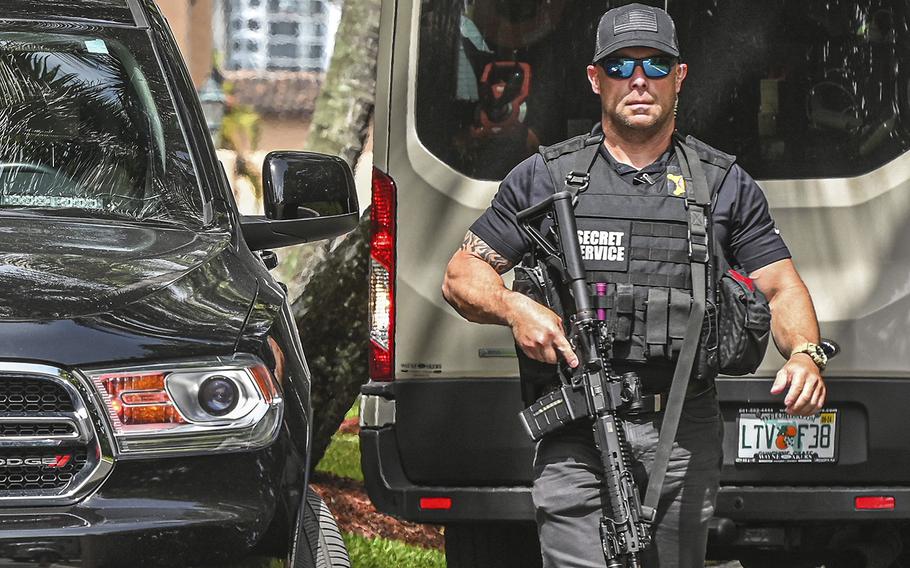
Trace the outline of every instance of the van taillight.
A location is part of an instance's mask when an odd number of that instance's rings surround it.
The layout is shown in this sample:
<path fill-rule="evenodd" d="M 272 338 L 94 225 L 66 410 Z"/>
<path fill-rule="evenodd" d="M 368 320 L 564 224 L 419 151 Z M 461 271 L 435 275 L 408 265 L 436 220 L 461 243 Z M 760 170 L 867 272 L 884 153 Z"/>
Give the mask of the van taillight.
<path fill-rule="evenodd" d="M 373 381 L 389 381 L 394 379 L 394 318 L 395 246 L 396 188 L 391 177 L 374 167 L 372 181 L 370 264 L 370 376 Z"/>

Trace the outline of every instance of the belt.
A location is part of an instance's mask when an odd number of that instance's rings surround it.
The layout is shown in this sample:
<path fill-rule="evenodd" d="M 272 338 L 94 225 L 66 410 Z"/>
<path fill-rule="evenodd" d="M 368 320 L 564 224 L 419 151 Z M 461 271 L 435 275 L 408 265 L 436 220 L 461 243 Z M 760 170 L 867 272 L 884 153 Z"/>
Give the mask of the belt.
<path fill-rule="evenodd" d="M 669 396 L 669 390 L 661 392 L 641 395 L 640 403 L 621 411 L 625 415 L 636 416 L 638 415 L 662 412 L 666 406 Z M 715 387 L 713 381 L 706 385 L 701 381 L 690 381 L 687 387 L 686 395 L 685 399 L 688 400 L 702 396 L 714 390 Z"/>
<path fill-rule="evenodd" d="M 669 395 L 669 389 L 659 392 L 642 394 L 640 398 L 640 402 L 633 407 L 628 406 L 620 409 L 621 415 L 635 416 L 662 412 L 666 406 Z M 690 380 L 688 384 L 685 399 L 689 400 L 706 394 L 716 389 L 713 380 L 707 385 L 702 381 L 694 380 Z M 545 387 L 541 396 L 544 396 L 556 390 L 560 387 L 560 383 L 550 383 Z"/>

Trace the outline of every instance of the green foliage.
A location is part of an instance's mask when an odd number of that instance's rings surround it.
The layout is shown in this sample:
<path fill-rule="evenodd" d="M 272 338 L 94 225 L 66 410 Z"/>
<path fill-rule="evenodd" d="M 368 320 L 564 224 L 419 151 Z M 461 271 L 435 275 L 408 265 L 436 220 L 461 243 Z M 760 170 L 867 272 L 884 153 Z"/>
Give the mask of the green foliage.
<path fill-rule="evenodd" d="M 337 434 L 332 437 L 331 443 L 317 466 L 316 471 L 333 474 L 338 477 L 349 478 L 363 483 L 364 479 L 361 469 L 360 458 L 359 437 L 354 434 Z"/>
<path fill-rule="evenodd" d="M 360 402 L 361 400 L 359 396 L 358 396 L 350 410 L 345 414 L 345 420 L 353 418 L 359 418 L 360 414 Z"/>
<path fill-rule="evenodd" d="M 228 108 L 223 120 L 221 128 L 221 138 L 223 146 L 228 149 L 241 153 L 248 152 L 256 150 L 261 133 L 261 118 L 253 108 L 245 105 L 233 105 Z"/>
<path fill-rule="evenodd" d="M 377 538 L 370 539 L 347 533 L 343 535 L 352 563 L 352 568 L 446 568 L 445 554 L 439 551 L 412 546 L 400 542 Z"/>

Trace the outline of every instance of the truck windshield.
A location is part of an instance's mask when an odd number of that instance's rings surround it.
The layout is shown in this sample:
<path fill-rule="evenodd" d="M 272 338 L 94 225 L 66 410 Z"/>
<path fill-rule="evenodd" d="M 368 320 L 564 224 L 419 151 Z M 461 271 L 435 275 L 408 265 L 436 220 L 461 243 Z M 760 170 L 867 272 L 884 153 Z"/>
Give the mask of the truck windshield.
<path fill-rule="evenodd" d="M 161 222 L 197 226 L 202 222 L 202 198 L 183 132 L 149 39 L 142 32 L 119 30 L 102 35 L 68 35 L 44 33 L 0 32 L 0 210 L 27 210 L 34 213 Z"/>
<path fill-rule="evenodd" d="M 910 149 L 910 75 L 904 62 L 910 61 L 910 4 L 907 0 L 843 2 L 824 0 L 669 0 L 668 9 L 676 23 L 683 60 L 690 68 L 679 102 L 679 129 L 738 157 L 738 162 L 759 179 L 849 177 L 869 172 Z M 469 177 L 498 180 L 541 144 L 547 145 L 589 130 L 600 118 L 600 106 L 587 81 L 585 67 L 590 63 L 597 23 L 604 10 L 626 2 L 587 2 L 580 0 L 449 0 L 422 3 L 416 97 L 416 128 L 419 138 L 434 155 Z"/>

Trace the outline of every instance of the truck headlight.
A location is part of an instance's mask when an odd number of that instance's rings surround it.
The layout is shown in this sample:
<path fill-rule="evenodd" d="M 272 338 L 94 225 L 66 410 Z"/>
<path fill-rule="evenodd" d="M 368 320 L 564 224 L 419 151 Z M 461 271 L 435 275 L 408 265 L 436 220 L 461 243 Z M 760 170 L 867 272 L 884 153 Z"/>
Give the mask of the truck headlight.
<path fill-rule="evenodd" d="M 262 361 L 251 355 L 240 354 L 231 357 L 124 368 L 85 371 L 94 386 L 100 403 L 106 408 L 118 455 L 123 458 L 133 456 L 202 453 L 257 449 L 271 444 L 277 435 L 283 409 L 283 402 L 274 376 Z"/>
<path fill-rule="evenodd" d="M 236 408 L 240 397 L 240 393 L 238 387 L 233 380 L 223 376 L 216 375 L 206 378 L 198 388 L 198 397 L 199 406 L 209 415 L 215 417 L 221 417 L 227 415 Z"/>

